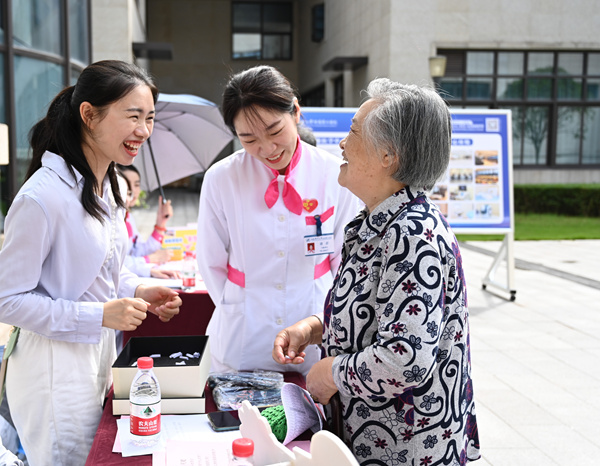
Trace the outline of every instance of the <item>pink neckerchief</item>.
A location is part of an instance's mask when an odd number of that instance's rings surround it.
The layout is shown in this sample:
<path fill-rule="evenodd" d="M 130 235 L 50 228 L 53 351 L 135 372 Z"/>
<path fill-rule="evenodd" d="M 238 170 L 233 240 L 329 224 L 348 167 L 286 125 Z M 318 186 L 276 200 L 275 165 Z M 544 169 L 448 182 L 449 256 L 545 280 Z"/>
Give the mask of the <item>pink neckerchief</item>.
<path fill-rule="evenodd" d="M 300 139 L 298 136 L 296 149 L 286 170 L 285 179 L 282 197 L 285 204 L 289 211 L 297 215 L 301 215 L 303 207 L 302 199 L 294 187 L 289 180 L 290 175 L 300 160 L 302 149 Z M 278 184 L 277 180 L 279 173 L 277 170 L 268 167 L 272 172 L 274 177 L 269 184 L 265 193 L 264 199 L 269 209 L 273 207 L 279 197 Z"/>
<path fill-rule="evenodd" d="M 127 231 L 129 239 L 130 238 L 132 238 L 133 234 L 133 229 L 129 221 L 130 214 L 128 213 L 130 212 L 126 212 L 125 221 Z"/>

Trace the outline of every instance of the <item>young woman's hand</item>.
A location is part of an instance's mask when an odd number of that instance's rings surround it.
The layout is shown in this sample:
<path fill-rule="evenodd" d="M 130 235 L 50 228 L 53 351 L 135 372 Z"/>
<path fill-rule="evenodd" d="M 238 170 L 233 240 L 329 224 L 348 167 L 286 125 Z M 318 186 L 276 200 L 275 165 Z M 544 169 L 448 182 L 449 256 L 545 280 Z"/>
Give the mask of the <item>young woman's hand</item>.
<path fill-rule="evenodd" d="M 168 220 L 170 218 L 173 216 L 173 210 L 170 199 L 163 203 L 163 199 L 162 196 L 159 196 L 159 203 L 157 213 L 156 221 L 156 225 L 161 228 L 165 228 Z"/>
<path fill-rule="evenodd" d="M 148 311 L 158 316 L 161 321 L 168 322 L 172 318 L 179 313 L 179 309 L 182 304 L 182 301 L 177 292 L 167 287 L 161 286 L 147 286 L 141 285 L 137 287 L 135 294 L 136 298 L 140 298 L 149 303 Z"/>
<path fill-rule="evenodd" d="M 166 279 L 178 279 L 182 278 L 182 277 L 179 271 L 171 270 L 164 270 L 157 267 L 155 267 L 150 270 L 151 277 L 155 278 Z"/>
<path fill-rule="evenodd" d="M 146 313 L 148 309 L 149 303 L 139 297 L 134 298 L 125 298 L 113 300 L 105 303 L 103 307 L 104 308 L 102 326 L 123 331 L 134 331 L 142 322 L 146 317 Z"/>
<path fill-rule="evenodd" d="M 163 264 L 170 261 L 173 255 L 173 251 L 169 249 L 160 249 L 152 253 L 147 256 L 150 263 L 159 264 Z"/>

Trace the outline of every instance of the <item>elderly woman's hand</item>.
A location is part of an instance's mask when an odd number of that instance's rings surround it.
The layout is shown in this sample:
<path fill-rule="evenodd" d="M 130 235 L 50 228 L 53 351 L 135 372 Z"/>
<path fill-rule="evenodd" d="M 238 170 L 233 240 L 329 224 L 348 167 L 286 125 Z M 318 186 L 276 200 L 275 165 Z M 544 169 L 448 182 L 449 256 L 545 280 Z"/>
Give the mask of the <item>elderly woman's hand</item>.
<path fill-rule="evenodd" d="M 309 344 L 317 344 L 321 342 L 322 328 L 321 320 L 315 316 L 310 316 L 283 330 L 276 335 L 272 352 L 272 356 L 275 361 L 281 364 L 299 364 L 304 362 L 305 355 L 304 350 Z"/>
<path fill-rule="evenodd" d="M 307 390 L 315 401 L 324 405 L 328 404 L 331 397 L 339 390 L 333 381 L 332 366 L 335 357 L 328 357 L 319 361 L 312 367 L 307 376 L 306 383 Z"/>

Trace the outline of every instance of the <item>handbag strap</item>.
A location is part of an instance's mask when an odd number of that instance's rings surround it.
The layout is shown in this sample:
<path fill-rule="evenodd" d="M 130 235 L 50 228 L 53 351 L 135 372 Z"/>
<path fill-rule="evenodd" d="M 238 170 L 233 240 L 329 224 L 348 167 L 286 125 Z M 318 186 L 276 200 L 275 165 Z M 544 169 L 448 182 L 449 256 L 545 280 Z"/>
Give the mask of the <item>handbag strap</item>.
<path fill-rule="evenodd" d="M 8 361 L 17 343 L 20 332 L 20 327 L 13 326 L 10 331 L 8 340 L 5 346 L 0 367 L 0 404 L 4 398 L 5 390 L 5 383 L 6 373 Z"/>

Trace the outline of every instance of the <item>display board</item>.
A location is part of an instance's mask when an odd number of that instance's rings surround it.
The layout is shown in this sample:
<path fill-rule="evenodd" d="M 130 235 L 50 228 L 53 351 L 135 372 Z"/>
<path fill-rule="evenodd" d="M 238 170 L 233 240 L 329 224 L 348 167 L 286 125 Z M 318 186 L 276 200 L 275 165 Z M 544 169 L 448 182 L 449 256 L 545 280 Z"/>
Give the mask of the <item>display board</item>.
<path fill-rule="evenodd" d="M 452 122 L 452 139 L 450 163 L 446 174 L 435 186 L 430 193 L 430 198 L 438 205 L 456 233 L 475 233 L 492 234 L 513 232 L 512 179 L 512 130 L 510 110 L 451 110 Z M 358 108 L 336 108 L 304 107 L 302 111 L 303 123 L 313 131 L 317 140 L 317 146 L 337 155 L 341 155 L 340 142 L 348 133 L 352 119 Z"/>

